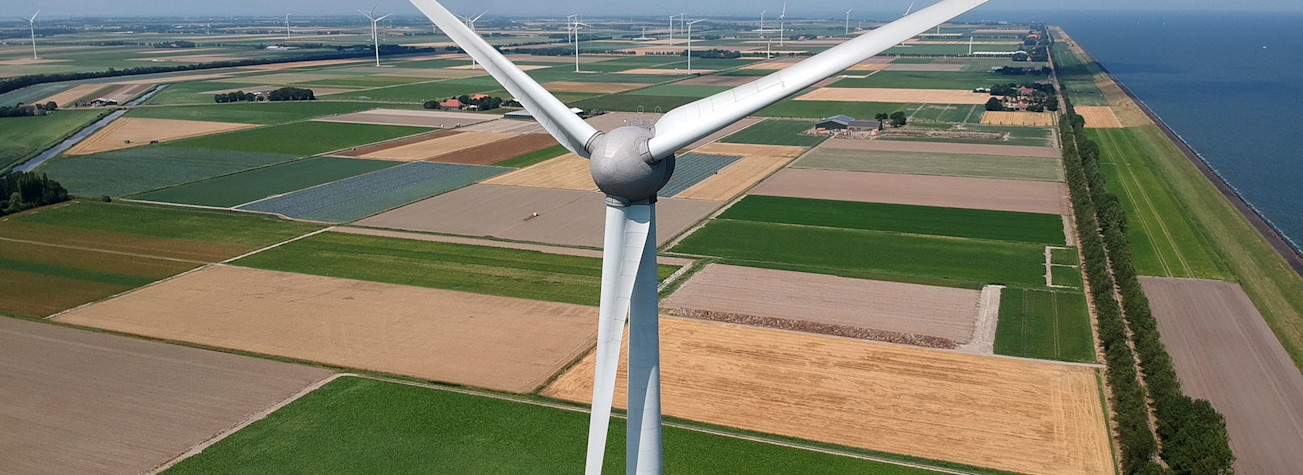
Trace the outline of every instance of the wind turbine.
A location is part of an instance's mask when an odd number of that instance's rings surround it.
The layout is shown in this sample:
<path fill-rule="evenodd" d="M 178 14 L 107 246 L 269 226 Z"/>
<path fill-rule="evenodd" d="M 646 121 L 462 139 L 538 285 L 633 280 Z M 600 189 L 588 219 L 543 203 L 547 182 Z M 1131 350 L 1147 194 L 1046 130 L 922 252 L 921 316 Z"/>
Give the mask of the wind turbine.
<path fill-rule="evenodd" d="M 576 20 L 572 27 L 575 38 L 575 59 L 576 73 L 582 72 L 580 69 L 580 52 L 579 29 L 582 27 L 594 28 L 592 26 L 580 22 Z"/>
<path fill-rule="evenodd" d="M 911 3 L 902 17 L 907 16 L 912 12 L 913 7 L 914 7 L 916 2 L 911 2 Z"/>
<path fill-rule="evenodd" d="M 460 17 L 465 23 L 468 27 L 471 32 L 476 32 L 475 23 L 488 12 L 486 11 L 479 15 L 473 18 L 467 17 Z M 475 58 L 472 54 L 471 60 L 472 58 L 471 68 L 472 70 L 476 69 L 476 65 L 477 63 Z"/>
<path fill-rule="evenodd" d="M 763 36 L 763 32 L 765 32 L 764 24 L 765 14 L 767 13 L 767 9 L 762 11 L 760 14 L 761 15 L 759 28 L 757 31 L 762 33 L 762 37 Z"/>
<path fill-rule="evenodd" d="M 291 33 L 289 20 L 290 14 L 286 13 L 285 17 L 286 37 L 287 41 L 291 39 Z"/>
<path fill-rule="evenodd" d="M 849 36 L 849 16 L 853 9 L 850 9 L 845 12 L 845 34 Z"/>
<path fill-rule="evenodd" d="M 706 20 L 704 19 L 699 19 L 687 23 L 687 51 L 688 55 L 687 64 L 687 74 L 691 75 L 692 73 L 691 65 L 692 53 L 692 38 L 691 31 L 692 25 Z"/>
<path fill-rule="evenodd" d="M 779 31 L 780 47 L 784 47 L 784 38 L 786 35 L 785 24 L 785 20 L 786 2 L 784 2 L 781 15 L 780 13 L 780 26 Z"/>
<path fill-rule="evenodd" d="M 35 18 L 39 15 L 40 11 L 39 9 L 32 17 L 28 18 L 22 17 L 17 17 L 21 20 L 29 22 L 29 26 L 31 34 L 31 38 L 33 53 L 33 60 L 38 59 L 37 54 L 36 43 L 34 29 L 34 24 Z"/>
<path fill-rule="evenodd" d="M 574 34 L 573 24 L 577 19 L 578 14 L 567 15 L 567 44 L 572 43 Z"/>
<path fill-rule="evenodd" d="M 371 11 L 367 11 L 357 10 L 362 14 L 368 18 L 371 21 L 373 33 L 373 40 L 375 47 L 375 52 L 376 66 L 380 67 L 378 33 L 378 22 L 393 14 L 384 15 L 378 18 L 374 17 L 375 6 Z"/>
<path fill-rule="evenodd" d="M 606 194 L 606 214 L 594 383 L 585 473 L 598 474 L 602 469 L 621 344 L 627 315 L 629 328 L 626 473 L 662 473 L 655 207 L 656 194 L 671 178 L 676 151 L 778 101 L 858 63 L 920 33 L 983 4 L 990 0 L 945 0 L 757 80 L 674 109 L 663 115 L 652 129 L 630 124 L 607 132 L 599 131 L 570 111 L 568 107 L 481 38 L 435 0 L 409 0 L 469 54 L 480 61 L 493 78 L 522 103 L 525 109 L 569 151 L 590 159 L 590 172 L 597 187 Z"/>

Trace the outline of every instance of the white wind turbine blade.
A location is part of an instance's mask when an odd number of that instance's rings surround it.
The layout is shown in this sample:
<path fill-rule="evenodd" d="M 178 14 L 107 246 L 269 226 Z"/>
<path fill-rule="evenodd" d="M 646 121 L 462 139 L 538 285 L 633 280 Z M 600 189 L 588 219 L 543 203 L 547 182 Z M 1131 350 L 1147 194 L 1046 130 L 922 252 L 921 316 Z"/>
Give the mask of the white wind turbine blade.
<path fill-rule="evenodd" d="M 844 43 L 805 60 L 755 81 L 682 106 L 667 113 L 655 125 L 655 136 L 648 141 L 650 155 L 660 159 L 761 109 L 898 44 L 985 3 L 990 0 L 942 0 L 936 4 Z"/>
<path fill-rule="evenodd" d="M 387 14 L 378 18 L 375 19 L 376 22 L 378 22 L 392 15 L 392 12 L 391 14 Z"/>
<path fill-rule="evenodd" d="M 901 16 L 907 16 L 911 13 L 914 6 L 915 6 L 916 2 L 911 2 L 910 6 L 908 7 L 906 12 Z"/>
<path fill-rule="evenodd" d="M 38 16 L 41 11 L 42 10 L 38 10 L 30 19 L 29 22 L 33 22 L 34 23 L 35 18 Z"/>
<path fill-rule="evenodd" d="M 639 268 L 642 263 L 651 227 L 651 204 L 641 204 L 619 207 L 607 205 L 603 255 L 603 265 L 600 298 L 598 335 L 595 362 L 594 388 L 586 462 L 586 473 L 592 475 L 601 474 L 623 333 Z M 654 257 L 649 265 L 655 265 Z"/>
<path fill-rule="evenodd" d="M 571 152 L 584 157 L 589 157 L 588 144 L 599 132 L 589 124 L 570 111 L 570 109 L 471 30 L 435 0 L 409 0 L 437 25 L 456 43 L 477 61 L 529 111 L 547 131 Z"/>

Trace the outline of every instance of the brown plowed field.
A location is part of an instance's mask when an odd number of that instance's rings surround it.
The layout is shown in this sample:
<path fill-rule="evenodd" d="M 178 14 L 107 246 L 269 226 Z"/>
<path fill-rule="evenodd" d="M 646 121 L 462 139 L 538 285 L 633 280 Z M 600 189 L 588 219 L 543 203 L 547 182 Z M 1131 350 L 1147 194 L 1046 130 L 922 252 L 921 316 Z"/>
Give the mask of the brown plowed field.
<path fill-rule="evenodd" d="M 378 109 L 321 118 L 317 121 L 368 124 L 449 128 L 489 121 L 500 118 L 498 115 L 476 114 L 459 112 L 443 111 Z"/>
<path fill-rule="evenodd" d="M 669 317 L 660 318 L 662 402 L 665 415 L 714 424 L 841 445 L 1034 474 L 1111 474 L 1113 463 L 1094 368 L 966 354 L 819 335 Z M 591 402 L 594 357 L 592 352 L 545 390 L 544 395 L 584 403 Z M 620 408 L 627 399 L 623 355 L 615 401 Z"/>
<path fill-rule="evenodd" d="M 557 145 L 557 141 L 548 134 L 532 134 L 528 135 L 521 135 L 435 157 L 430 161 L 479 165 L 489 165 L 521 155 Z"/>
<path fill-rule="evenodd" d="M 23 241 L 52 246 L 93 249 L 126 254 L 204 262 L 216 262 L 254 250 L 253 247 L 229 244 L 167 238 L 33 223 L 9 220 L 0 222 L 0 241 Z"/>
<path fill-rule="evenodd" d="M 351 157 L 356 158 L 369 154 L 403 146 L 451 136 L 463 133 L 466 130 L 446 131 L 440 130 L 411 136 L 382 143 L 358 147 L 345 151 L 333 154 L 336 156 Z"/>
<path fill-rule="evenodd" d="M 453 134 L 438 134 L 431 136 L 426 136 L 426 140 L 409 143 L 393 142 L 387 143 L 388 147 L 374 150 L 358 156 L 360 158 L 411 161 L 431 160 L 441 156 L 507 139 L 515 135 L 481 132 L 466 132 Z"/>
<path fill-rule="evenodd" d="M 1087 128 L 1122 128 L 1123 126 L 1119 118 L 1110 106 L 1076 106 L 1075 109 L 1077 113 L 1083 117 Z"/>
<path fill-rule="evenodd" d="M 721 170 L 716 174 L 677 194 L 675 198 L 716 201 L 728 201 L 787 164 L 806 151 L 805 147 L 722 143 L 716 142 L 694 150 L 695 153 L 726 155 L 736 155 L 744 157 Z"/>
<path fill-rule="evenodd" d="M 1253 304 L 1238 284 L 1219 281 L 1149 277 L 1141 277 L 1144 293 L 1148 296 L 1160 333 L 1185 392 L 1192 397 L 1207 399 L 1225 416 L 1231 445 L 1237 459 L 1234 467 L 1237 473 L 1254 474 L 1296 473 L 1303 462 L 1303 402 L 1303 377 Z"/>
<path fill-rule="evenodd" d="M 543 84 L 548 91 L 555 92 L 573 92 L 599 94 L 610 94 L 617 93 L 649 86 L 649 84 L 631 83 L 606 83 L 584 82 L 560 81 L 555 81 Z"/>
<path fill-rule="evenodd" d="M 962 90 L 922 89 L 859 88 L 823 87 L 797 97 L 793 100 L 805 101 L 879 102 L 894 103 L 957 104 L 971 105 L 984 104 L 990 99 L 991 95 Z"/>
<path fill-rule="evenodd" d="M 57 317 L 58 321 L 171 340 L 181 341 L 512 392 L 531 392 L 592 346 L 596 331 L 596 308 L 592 307 L 226 266 L 215 266 Z"/>
<path fill-rule="evenodd" d="M 0 407 L 0 466 L 8 473 L 145 473 L 330 375 L 329 371 L 308 367 L 7 318 L 0 318 L 0 397 L 5 402 Z"/>
<path fill-rule="evenodd" d="M 598 190 L 592 179 L 588 160 L 572 153 L 568 153 L 561 156 L 527 167 L 491 178 L 482 182 L 487 184 L 521 186 L 570 190 L 589 191 Z"/>
<path fill-rule="evenodd" d="M 127 84 L 113 87 L 99 94 L 98 96 L 115 101 L 121 104 L 125 103 L 154 87 L 154 84 Z"/>
<path fill-rule="evenodd" d="M 996 210 L 1064 215 L 1067 211 L 1066 190 L 1063 183 L 958 177 L 889 174 L 808 169 L 787 169 L 779 172 L 755 188 L 752 193 L 761 195 L 943 207 Z"/>
<path fill-rule="evenodd" d="M 123 149 L 148 144 L 154 140 L 162 142 L 256 127 L 258 125 L 250 124 L 125 117 L 121 117 L 67 151 L 66 155 L 83 155 Z"/>
<path fill-rule="evenodd" d="M 979 291 L 973 290 L 858 279 L 798 272 L 709 264 L 660 304 L 664 308 L 677 308 L 803 321 L 949 339 L 957 343 L 965 343 L 971 339 L 978 314 Z"/>
<path fill-rule="evenodd" d="M 1041 113 L 1009 111 L 985 111 L 982 117 L 981 123 L 992 125 L 1006 125 L 1025 126 L 1046 127 L 1055 125 L 1057 115 L 1053 113 Z"/>
<path fill-rule="evenodd" d="M 822 147 L 851 150 L 948 153 L 965 154 L 1020 156 L 1048 158 L 1061 158 L 1061 153 L 1057 148 L 1051 147 L 1001 145 L 928 142 L 881 140 L 861 140 L 839 139 L 834 138 L 824 142 Z"/>

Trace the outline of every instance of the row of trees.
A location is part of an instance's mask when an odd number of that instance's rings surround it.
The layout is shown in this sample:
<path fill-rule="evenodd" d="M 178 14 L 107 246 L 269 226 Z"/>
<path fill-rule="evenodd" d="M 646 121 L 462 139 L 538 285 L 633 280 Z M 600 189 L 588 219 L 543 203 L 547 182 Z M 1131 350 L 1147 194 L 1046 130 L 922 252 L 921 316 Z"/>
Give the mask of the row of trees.
<path fill-rule="evenodd" d="M 54 112 L 57 108 L 57 103 L 50 101 L 43 104 L 36 104 L 30 107 L 20 103 L 14 106 L 0 106 L 0 117 L 27 117 L 37 115 L 37 111 Z"/>
<path fill-rule="evenodd" d="M 882 130 L 886 123 L 890 122 L 893 127 L 901 127 L 907 124 L 907 115 L 902 111 L 898 111 L 890 114 L 884 113 L 879 113 L 875 114 L 875 119 L 879 121 L 879 130 Z"/>
<path fill-rule="evenodd" d="M 39 174 L 28 172 L 12 172 L 0 178 L 0 216 L 15 213 L 45 205 L 66 201 L 68 197 L 67 190 L 57 181 L 49 180 L 45 174 Z"/>
<path fill-rule="evenodd" d="M 1128 474 L 1157 474 L 1165 471 L 1153 458 L 1156 453 L 1166 462 L 1171 473 L 1181 474 L 1230 474 L 1235 457 L 1229 446 L 1224 417 L 1205 400 L 1196 400 L 1184 394 L 1168 354 L 1158 335 L 1157 324 L 1135 272 L 1130 245 L 1126 238 L 1127 216 L 1118 198 L 1106 190 L 1106 179 L 1099 166 L 1099 146 L 1085 136 L 1083 119 L 1068 102 L 1065 118 L 1059 123 L 1068 182 L 1081 239 L 1080 244 L 1086 263 L 1087 279 L 1099 319 L 1099 336 L 1105 351 L 1109 383 L 1113 393 L 1113 407 L 1117 414 L 1124 472 Z M 1160 452 L 1149 426 L 1149 400 L 1153 403 L 1158 435 L 1163 442 Z M 1138 357 L 1141 372 L 1134 369 Z M 1139 384 L 1138 376 L 1143 377 L 1144 387 Z M 1114 291 L 1121 298 L 1120 307 Z"/>
<path fill-rule="evenodd" d="M 495 109 L 503 106 L 512 107 L 521 107 L 520 103 L 509 99 L 504 99 L 500 97 L 482 97 L 477 99 L 468 95 L 462 95 L 452 99 L 457 100 L 465 106 L 474 106 L 476 110 L 483 111 Z M 426 109 L 438 109 L 444 100 L 433 100 L 424 102 L 423 107 Z"/>
<path fill-rule="evenodd" d="M 314 92 L 309 89 L 290 87 L 284 87 L 270 92 L 265 98 L 257 93 L 251 92 L 238 91 L 227 93 L 221 93 L 213 95 L 216 103 L 226 103 L 246 101 L 252 102 L 265 100 L 274 102 L 281 101 L 315 100 Z"/>

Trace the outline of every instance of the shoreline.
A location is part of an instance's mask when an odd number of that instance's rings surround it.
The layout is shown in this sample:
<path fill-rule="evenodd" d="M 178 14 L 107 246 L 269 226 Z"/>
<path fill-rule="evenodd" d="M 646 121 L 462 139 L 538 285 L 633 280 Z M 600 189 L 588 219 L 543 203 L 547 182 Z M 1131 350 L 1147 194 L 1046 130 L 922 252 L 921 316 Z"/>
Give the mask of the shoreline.
<path fill-rule="evenodd" d="M 1292 245 L 1290 241 L 1255 208 L 1242 197 L 1237 190 L 1222 178 L 1210 164 L 1191 147 L 1104 65 L 1088 50 L 1082 48 L 1083 52 L 1088 55 L 1090 60 L 1136 104 L 1139 108 L 1213 185 L 1231 204 L 1268 242 L 1285 260 L 1296 273 L 1303 277 L 1303 253 Z"/>

